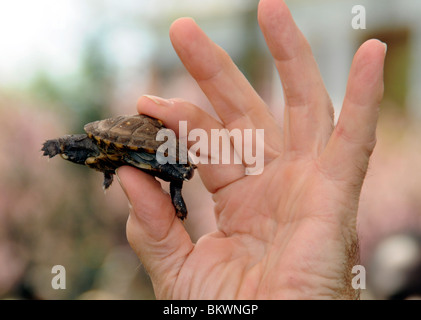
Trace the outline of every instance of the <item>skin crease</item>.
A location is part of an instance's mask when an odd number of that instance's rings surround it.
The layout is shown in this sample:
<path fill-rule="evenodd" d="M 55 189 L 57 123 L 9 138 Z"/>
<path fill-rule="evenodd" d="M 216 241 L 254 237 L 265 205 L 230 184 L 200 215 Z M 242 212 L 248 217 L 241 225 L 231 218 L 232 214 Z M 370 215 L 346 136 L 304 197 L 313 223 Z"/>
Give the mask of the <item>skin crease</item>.
<path fill-rule="evenodd" d="M 194 105 L 179 99 L 166 100 L 156 97 L 142 96 L 138 102 L 138 111 L 163 120 L 166 126 L 177 132 L 179 120 L 187 120 L 189 129 L 202 128 L 209 132 L 213 128 L 265 129 L 265 166 L 262 174 L 246 176 L 244 165 L 198 165 L 198 171 L 204 184 L 213 197 L 218 231 L 202 236 L 194 245 L 183 225 L 176 217 L 169 197 L 154 178 L 131 167 L 118 168 L 119 180 L 130 202 L 130 212 L 127 224 L 127 237 L 133 249 L 139 257 L 150 276 L 158 299 L 358 299 L 360 293 L 351 287 L 352 267 L 358 263 L 358 242 L 356 228 L 359 196 L 369 161 L 376 139 L 375 135 L 379 104 L 383 94 L 383 66 L 386 49 L 384 44 L 376 40 L 366 41 L 356 53 L 351 68 L 343 106 L 337 125 L 333 126 L 333 109 L 308 43 L 296 26 L 285 3 L 279 0 L 261 0 L 258 9 L 258 20 L 282 81 L 286 105 L 283 125 L 276 123 L 265 104 L 224 51 L 210 40 L 191 19 L 183 18 L 174 22 L 170 30 L 171 41 L 182 62 L 211 102 L 220 119 L 216 120 Z"/>

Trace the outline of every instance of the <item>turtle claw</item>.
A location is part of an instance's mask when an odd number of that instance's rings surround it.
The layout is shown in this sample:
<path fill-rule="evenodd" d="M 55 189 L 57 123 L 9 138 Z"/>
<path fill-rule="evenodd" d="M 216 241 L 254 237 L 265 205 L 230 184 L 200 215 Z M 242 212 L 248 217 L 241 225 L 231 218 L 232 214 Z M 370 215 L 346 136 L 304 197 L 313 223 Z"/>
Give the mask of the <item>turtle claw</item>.
<path fill-rule="evenodd" d="M 104 176 L 103 187 L 104 192 L 109 188 L 113 181 L 113 174 L 109 172 L 104 172 Z"/>
<path fill-rule="evenodd" d="M 42 152 L 43 150 L 43 155 L 48 157 L 51 158 L 61 153 L 60 144 L 58 140 L 59 139 L 53 139 L 45 141 L 41 150 Z"/>

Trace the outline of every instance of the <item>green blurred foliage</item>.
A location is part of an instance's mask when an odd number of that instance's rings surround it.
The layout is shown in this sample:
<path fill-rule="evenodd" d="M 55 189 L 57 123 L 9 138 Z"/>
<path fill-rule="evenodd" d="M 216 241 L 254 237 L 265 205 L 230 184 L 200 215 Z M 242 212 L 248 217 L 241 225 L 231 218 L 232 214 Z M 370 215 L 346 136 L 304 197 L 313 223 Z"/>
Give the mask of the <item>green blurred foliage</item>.
<path fill-rule="evenodd" d="M 39 99 L 49 101 L 48 105 L 52 105 L 55 109 L 60 108 L 66 108 L 66 112 L 71 112 L 75 118 L 75 126 L 72 132 L 83 132 L 83 124 L 107 117 L 110 113 L 110 100 L 112 96 L 113 82 L 113 71 L 110 63 L 107 59 L 101 46 L 101 36 L 100 35 L 86 40 L 81 59 L 81 66 L 79 72 L 70 76 L 60 79 L 56 79 L 41 69 L 34 77 L 32 81 L 29 85 L 29 92 Z"/>

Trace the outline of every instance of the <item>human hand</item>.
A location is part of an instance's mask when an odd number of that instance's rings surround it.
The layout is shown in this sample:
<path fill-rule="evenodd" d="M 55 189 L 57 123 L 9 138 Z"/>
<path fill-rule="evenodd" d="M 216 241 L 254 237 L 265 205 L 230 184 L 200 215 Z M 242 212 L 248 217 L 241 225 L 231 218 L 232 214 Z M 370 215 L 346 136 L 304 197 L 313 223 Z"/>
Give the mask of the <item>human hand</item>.
<path fill-rule="evenodd" d="M 351 287 L 352 267 L 358 263 L 358 243 L 356 225 L 359 197 L 369 159 L 375 145 L 378 109 L 383 93 L 383 63 L 386 50 L 385 45 L 376 40 L 369 40 L 360 47 L 353 60 L 342 110 L 336 127 L 334 126 L 333 109 L 308 43 L 296 26 L 284 2 L 279 0 L 260 0 L 258 15 L 260 25 L 282 80 L 285 100 L 284 124 L 278 125 L 265 104 L 224 51 L 210 40 L 191 19 L 178 19 L 171 27 L 170 34 L 173 45 L 182 62 L 211 102 L 222 122 L 216 120 L 194 105 L 177 99 L 167 100 L 143 97 L 139 100 L 138 111 L 163 120 L 167 127 L 177 132 L 179 120 L 187 119 L 189 128 L 216 129 L 254 129 L 261 128 L 265 130 L 264 169 L 261 175 L 245 175 L 245 166 L 236 164 L 226 165 L 198 164 L 198 170 L 204 185 L 213 196 L 218 231 L 203 236 L 193 244 L 181 221 L 177 219 L 169 196 L 163 193 L 160 184 L 152 177 L 131 167 L 120 167 L 118 176 L 131 204 L 127 228 L 128 239 L 150 276 L 158 299 L 278 299 L 359 298 L 359 293 Z"/>

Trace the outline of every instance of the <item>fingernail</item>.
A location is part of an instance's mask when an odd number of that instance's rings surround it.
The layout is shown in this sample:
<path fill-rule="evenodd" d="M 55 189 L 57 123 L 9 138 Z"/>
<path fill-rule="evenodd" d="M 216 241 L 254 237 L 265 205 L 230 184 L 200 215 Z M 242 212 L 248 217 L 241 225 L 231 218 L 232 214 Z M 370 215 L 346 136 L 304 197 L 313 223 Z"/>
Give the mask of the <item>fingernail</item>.
<path fill-rule="evenodd" d="M 115 175 L 119 183 L 122 187 L 123 189 L 123 186 L 120 179 L 119 174 L 118 175 L 119 168 L 118 168 L 116 169 L 115 170 Z"/>
<path fill-rule="evenodd" d="M 145 95 L 143 96 L 147 98 L 156 104 L 162 106 L 169 106 L 173 105 L 174 102 L 170 100 L 165 99 L 163 98 L 151 95 Z"/>
<path fill-rule="evenodd" d="M 115 171 L 115 174 L 120 185 L 123 191 L 128 199 L 130 205 L 130 197 L 129 199 L 128 194 L 125 188 L 125 187 L 121 181 L 119 176 L 118 173 L 119 168 L 118 167 Z"/>
<path fill-rule="evenodd" d="M 387 50 L 387 44 L 388 43 L 382 42 L 385 48 L 384 51 L 385 49 L 384 53 L 386 54 Z"/>
<path fill-rule="evenodd" d="M 115 171 L 115 174 L 120 185 L 128 200 L 128 203 L 129 213 L 132 213 L 133 211 L 133 206 L 131 202 L 129 196 L 128 198 L 128 194 L 123 184 L 122 183 L 118 174 L 118 169 L 119 169 L 118 167 Z"/>

